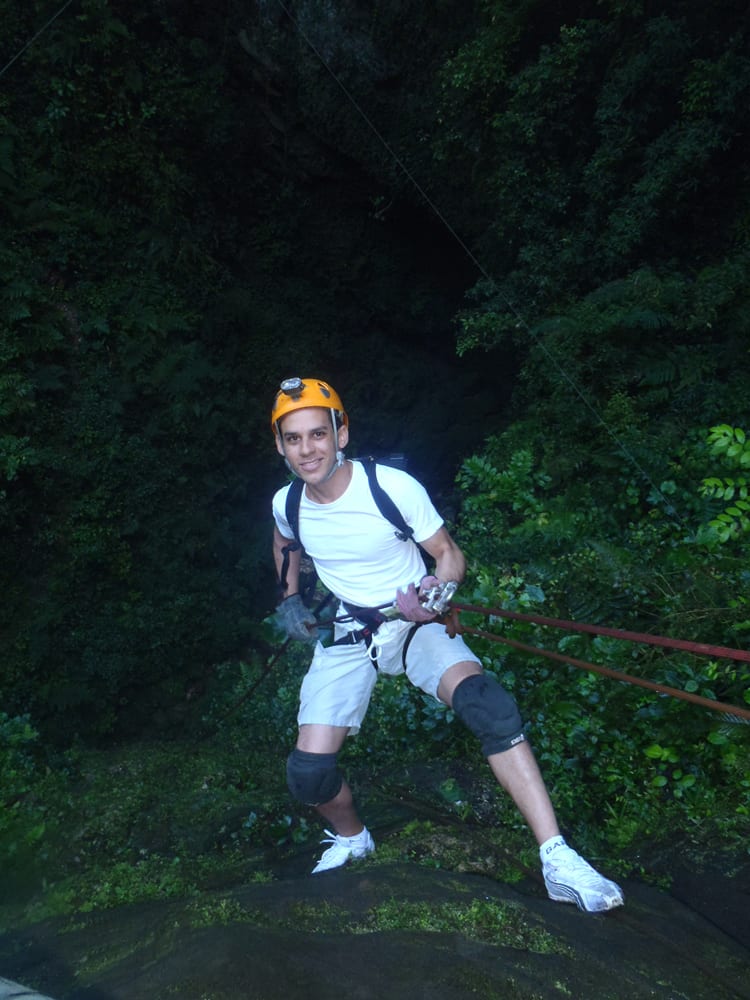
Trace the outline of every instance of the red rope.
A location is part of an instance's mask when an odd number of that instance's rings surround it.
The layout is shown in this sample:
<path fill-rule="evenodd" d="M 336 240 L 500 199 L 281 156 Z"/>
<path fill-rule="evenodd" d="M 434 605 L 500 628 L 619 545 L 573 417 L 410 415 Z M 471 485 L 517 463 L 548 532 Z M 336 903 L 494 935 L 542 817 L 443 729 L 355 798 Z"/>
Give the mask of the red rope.
<path fill-rule="evenodd" d="M 609 668 L 594 664 L 541 648 L 532 646 L 472 627 L 462 625 L 458 622 L 457 631 L 463 634 L 469 634 L 508 645 L 521 651 L 541 656 L 604 675 L 610 678 L 639 686 L 708 708 L 712 710 L 741 717 L 750 721 L 750 710 L 740 707 L 706 698 L 699 695 L 640 678 Z"/>
<path fill-rule="evenodd" d="M 502 609 L 452 603 L 452 607 L 460 611 L 479 613 L 487 617 L 492 616 L 507 618 L 574 631 L 602 635 L 614 638 L 681 650 L 699 654 L 750 662 L 750 651 L 738 650 L 727 647 L 687 641 L 575 622 L 513 612 Z"/>
<path fill-rule="evenodd" d="M 509 611 L 503 609 L 453 603 L 445 625 L 449 633 L 471 634 L 488 640 L 502 643 L 524 652 L 544 657 L 603 675 L 607 677 L 664 694 L 717 711 L 750 721 L 750 710 L 742 707 L 724 703 L 695 694 L 634 676 L 612 669 L 524 643 L 473 627 L 463 625 L 459 620 L 458 611 L 477 613 L 487 617 L 507 618 L 575 631 L 603 635 L 620 639 L 688 651 L 699 654 L 746 661 L 750 661 L 750 652 L 732 649 L 727 647 L 692 642 L 563 620 L 555 619 Z"/>

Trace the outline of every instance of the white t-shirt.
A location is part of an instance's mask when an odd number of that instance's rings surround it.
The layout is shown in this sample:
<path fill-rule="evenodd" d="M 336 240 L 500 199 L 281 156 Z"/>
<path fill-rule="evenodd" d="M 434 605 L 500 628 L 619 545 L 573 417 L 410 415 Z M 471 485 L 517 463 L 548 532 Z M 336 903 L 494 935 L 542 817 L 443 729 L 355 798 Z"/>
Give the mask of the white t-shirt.
<path fill-rule="evenodd" d="M 361 462 L 354 460 L 351 480 L 343 496 L 328 504 L 315 503 L 302 491 L 299 516 L 300 541 L 313 561 L 321 581 L 339 599 L 360 607 L 374 607 L 394 600 L 398 589 L 405 590 L 409 583 L 418 583 L 425 573 L 425 566 L 420 551 L 412 541 L 402 541 L 395 537 L 396 528 L 380 512 L 372 496 L 366 472 Z M 422 485 L 406 472 L 386 466 L 377 465 L 378 481 L 414 532 L 416 542 L 428 540 L 444 523 Z M 276 493 L 273 500 L 273 513 L 277 527 L 284 537 L 291 539 L 294 535 L 284 515 L 288 485 Z"/>

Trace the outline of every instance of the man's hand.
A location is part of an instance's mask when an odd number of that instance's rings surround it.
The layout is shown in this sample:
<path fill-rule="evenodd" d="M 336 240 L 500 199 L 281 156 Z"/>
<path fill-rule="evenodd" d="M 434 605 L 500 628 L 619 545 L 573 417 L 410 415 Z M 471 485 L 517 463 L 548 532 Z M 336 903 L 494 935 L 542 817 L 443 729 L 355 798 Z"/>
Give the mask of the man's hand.
<path fill-rule="evenodd" d="M 403 617 L 407 620 L 417 622 L 430 622 L 447 611 L 452 597 L 457 589 L 457 585 L 455 581 L 444 583 L 434 576 L 428 575 L 421 580 L 418 592 L 414 584 L 410 584 L 405 593 L 399 590 L 396 599 L 396 603 Z"/>
<path fill-rule="evenodd" d="M 419 586 L 419 596 L 422 601 L 426 600 L 429 593 L 436 587 L 440 587 L 440 580 L 435 575 L 425 575 L 421 580 Z"/>
<path fill-rule="evenodd" d="M 425 610 L 420 601 L 418 592 L 414 584 L 410 583 L 405 593 L 399 590 L 396 597 L 396 603 L 405 620 L 423 623 L 435 620 L 435 613 Z"/>
<path fill-rule="evenodd" d="M 316 642 L 318 638 L 317 622 L 312 612 L 304 604 L 300 594 L 293 594 L 278 605 L 277 612 L 282 625 L 290 639 L 311 643 Z"/>

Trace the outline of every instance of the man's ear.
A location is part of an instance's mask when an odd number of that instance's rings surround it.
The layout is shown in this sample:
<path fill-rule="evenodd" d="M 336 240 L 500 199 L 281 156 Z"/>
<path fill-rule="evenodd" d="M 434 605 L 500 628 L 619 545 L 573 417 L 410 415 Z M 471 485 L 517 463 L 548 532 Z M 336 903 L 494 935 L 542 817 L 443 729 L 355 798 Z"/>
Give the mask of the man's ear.
<path fill-rule="evenodd" d="M 285 457 L 285 454 L 282 441 L 280 436 L 277 432 L 275 435 L 275 441 L 277 450 L 282 457 Z"/>
<path fill-rule="evenodd" d="M 342 424 L 338 429 L 337 441 L 339 450 L 343 450 L 348 443 L 349 437 L 348 426 Z"/>

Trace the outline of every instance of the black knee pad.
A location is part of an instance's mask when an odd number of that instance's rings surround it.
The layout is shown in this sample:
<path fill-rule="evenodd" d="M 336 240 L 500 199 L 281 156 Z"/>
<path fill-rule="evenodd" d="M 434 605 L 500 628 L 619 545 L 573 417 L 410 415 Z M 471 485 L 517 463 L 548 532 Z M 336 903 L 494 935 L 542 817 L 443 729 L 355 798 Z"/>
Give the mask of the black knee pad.
<path fill-rule="evenodd" d="M 526 739 L 522 729 L 522 720 L 515 701 L 493 677 L 481 673 L 468 677 L 457 685 L 453 695 L 452 706 L 455 713 L 461 720 L 478 738 L 485 756 L 505 751 Z"/>
<path fill-rule="evenodd" d="M 305 752 L 295 748 L 289 756 L 287 762 L 287 779 L 289 788 L 294 798 L 305 804 L 314 806 L 326 803 L 337 796 L 343 783 L 343 778 L 337 766 L 337 754 L 321 754 Z"/>

